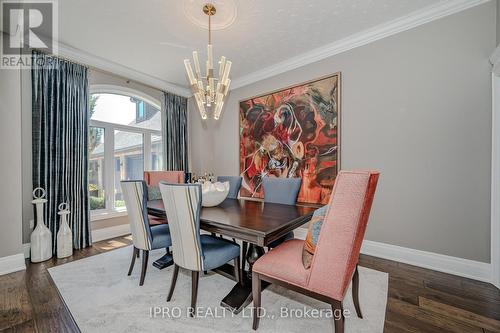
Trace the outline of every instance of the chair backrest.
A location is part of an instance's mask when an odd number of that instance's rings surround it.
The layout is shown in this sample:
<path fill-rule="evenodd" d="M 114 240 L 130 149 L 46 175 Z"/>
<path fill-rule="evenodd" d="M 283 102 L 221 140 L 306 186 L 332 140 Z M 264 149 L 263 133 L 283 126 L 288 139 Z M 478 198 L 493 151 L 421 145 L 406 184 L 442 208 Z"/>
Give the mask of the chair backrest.
<path fill-rule="evenodd" d="M 294 205 L 296 202 L 297 198 L 302 182 L 301 178 L 286 178 L 264 177 L 262 182 L 264 191 L 264 202 L 277 203 L 281 204 Z"/>
<path fill-rule="evenodd" d="M 139 249 L 144 250 L 151 250 L 152 239 L 147 212 L 147 187 L 145 182 L 141 180 L 131 180 L 129 181 L 121 181 L 121 186 L 130 225 L 134 246 Z"/>
<path fill-rule="evenodd" d="M 227 198 L 237 199 L 238 195 L 242 181 L 242 177 L 240 176 L 218 176 L 216 181 L 223 182 L 229 182 L 230 187 L 229 192 Z"/>
<path fill-rule="evenodd" d="M 148 186 L 157 186 L 161 181 L 165 181 L 169 183 L 184 183 L 184 171 L 144 171 L 144 180 Z"/>
<path fill-rule="evenodd" d="M 181 267 L 191 270 L 198 271 L 203 270 L 203 255 L 200 240 L 200 215 L 202 199 L 202 190 L 200 184 L 169 184 L 162 181 L 159 186 L 168 220 L 172 242 L 174 262 Z"/>
<path fill-rule="evenodd" d="M 346 292 L 358 261 L 361 246 L 364 236 L 379 176 L 377 171 L 339 171 L 331 196 L 328 209 L 321 230 L 311 266 L 311 272 L 309 277 L 308 286 L 313 291 L 327 295 L 338 300 L 342 300 Z"/>

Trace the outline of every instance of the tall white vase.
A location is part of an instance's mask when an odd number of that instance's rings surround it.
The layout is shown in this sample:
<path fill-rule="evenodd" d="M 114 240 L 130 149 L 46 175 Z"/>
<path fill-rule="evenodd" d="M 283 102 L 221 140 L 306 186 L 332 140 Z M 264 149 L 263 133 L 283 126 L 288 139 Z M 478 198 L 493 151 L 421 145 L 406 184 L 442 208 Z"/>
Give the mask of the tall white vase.
<path fill-rule="evenodd" d="M 58 215 L 60 215 L 60 224 L 59 229 L 57 235 L 57 258 L 63 258 L 71 256 L 73 252 L 72 232 L 67 222 L 67 217 L 70 213 L 67 203 L 61 203 L 58 207 L 59 210 Z"/>
<path fill-rule="evenodd" d="M 30 238 L 31 244 L 31 261 L 35 263 L 44 261 L 50 259 L 52 256 L 52 232 L 45 226 L 43 218 L 43 213 L 44 205 L 47 201 L 45 198 L 45 190 L 39 187 L 33 191 L 33 198 L 32 202 L 36 207 L 37 222 L 35 230 L 32 233 Z M 37 196 L 38 190 L 42 193 Z"/>

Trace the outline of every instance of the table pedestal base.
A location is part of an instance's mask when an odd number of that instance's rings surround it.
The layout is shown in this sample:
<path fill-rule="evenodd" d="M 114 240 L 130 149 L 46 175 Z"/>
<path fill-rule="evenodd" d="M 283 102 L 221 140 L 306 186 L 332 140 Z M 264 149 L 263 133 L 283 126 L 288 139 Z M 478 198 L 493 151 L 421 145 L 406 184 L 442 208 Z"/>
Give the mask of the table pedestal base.
<path fill-rule="evenodd" d="M 240 313 L 243 309 L 251 303 L 253 299 L 252 292 L 252 286 L 251 279 L 246 279 L 243 285 L 238 283 L 232 289 L 223 299 L 220 304 L 223 307 L 236 314 Z M 261 281 L 261 289 L 263 290 L 269 286 L 270 284 L 265 281 Z"/>
<path fill-rule="evenodd" d="M 249 270 L 248 272 L 242 269 L 241 283 L 237 283 L 228 294 L 225 296 L 220 305 L 225 308 L 236 314 L 242 311 L 246 306 L 252 302 L 252 288 L 251 273 L 253 265 L 258 258 L 262 256 L 265 252 L 263 248 L 253 244 L 249 244 L 249 247 L 245 257 L 249 265 Z M 262 291 L 270 284 L 262 280 Z M 246 249 L 246 244 L 243 244 L 244 253 Z"/>
<path fill-rule="evenodd" d="M 172 265 L 174 263 L 172 254 L 170 253 L 166 253 L 164 256 L 157 260 L 153 263 L 153 266 L 161 270 Z"/>

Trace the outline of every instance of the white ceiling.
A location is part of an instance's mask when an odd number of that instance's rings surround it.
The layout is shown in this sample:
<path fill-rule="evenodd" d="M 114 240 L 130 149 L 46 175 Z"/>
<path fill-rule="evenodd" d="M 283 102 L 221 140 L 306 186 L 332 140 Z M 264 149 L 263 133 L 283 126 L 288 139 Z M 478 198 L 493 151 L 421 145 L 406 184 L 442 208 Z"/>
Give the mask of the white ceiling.
<path fill-rule="evenodd" d="M 433 5 L 452 0 L 264 0 L 234 0 L 237 10 L 236 20 L 229 27 L 213 32 L 214 56 L 219 57 L 223 55 L 233 61 L 232 76 L 233 80 L 322 46 Z M 183 63 L 183 59 L 189 57 L 194 49 L 201 51 L 203 60 L 207 41 L 207 30 L 194 24 L 184 13 L 185 6 L 195 6 L 199 0 L 59 0 L 59 40 L 64 44 L 178 85 L 187 86 Z M 233 0 L 211 1 L 220 7 Z M 215 15 L 213 19 L 214 23 L 228 18 Z"/>

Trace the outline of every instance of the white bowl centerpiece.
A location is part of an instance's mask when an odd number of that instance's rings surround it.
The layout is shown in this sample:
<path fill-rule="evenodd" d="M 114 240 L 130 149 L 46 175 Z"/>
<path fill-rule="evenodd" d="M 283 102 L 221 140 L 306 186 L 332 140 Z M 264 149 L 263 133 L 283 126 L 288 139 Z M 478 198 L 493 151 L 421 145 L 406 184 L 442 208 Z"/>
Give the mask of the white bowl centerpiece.
<path fill-rule="evenodd" d="M 229 182 L 217 182 L 213 183 L 206 180 L 202 185 L 202 207 L 213 207 L 218 205 L 223 202 L 226 198 L 229 192 L 230 187 Z"/>

